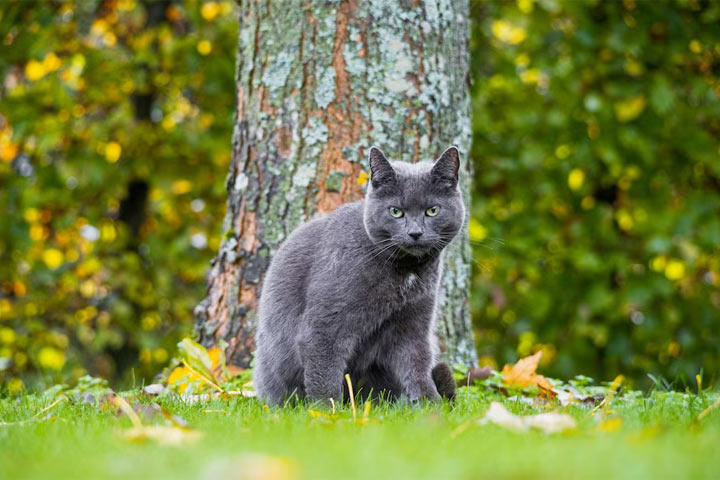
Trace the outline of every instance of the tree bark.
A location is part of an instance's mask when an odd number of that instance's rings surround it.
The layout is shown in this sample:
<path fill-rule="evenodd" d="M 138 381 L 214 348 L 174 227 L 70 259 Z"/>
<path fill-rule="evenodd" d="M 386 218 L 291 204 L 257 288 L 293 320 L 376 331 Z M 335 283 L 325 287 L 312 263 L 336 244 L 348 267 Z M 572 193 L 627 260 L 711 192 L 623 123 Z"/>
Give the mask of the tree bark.
<path fill-rule="evenodd" d="M 228 208 L 224 224 L 224 239 L 208 277 L 208 296 L 196 309 L 196 331 L 202 344 L 210 346 L 222 339 L 228 343 L 227 359 L 238 366 L 250 365 L 256 324 L 256 307 L 263 275 L 277 247 L 300 223 L 363 196 L 368 169 L 366 157 L 370 145 L 380 146 L 389 158 L 413 161 L 436 158 L 448 145 L 457 144 L 463 154 L 470 150 L 471 135 L 468 90 L 468 5 L 466 0 L 367 1 L 313 2 L 306 0 L 250 0 L 239 2 L 239 45 L 237 69 L 237 100 L 232 162 L 227 180 Z M 447 251 L 438 310 L 437 328 L 444 357 L 451 362 L 473 365 L 477 362 L 468 309 L 471 252 L 466 238 L 457 239 Z M 464 154 L 461 177 L 467 205 L 471 166 Z"/>

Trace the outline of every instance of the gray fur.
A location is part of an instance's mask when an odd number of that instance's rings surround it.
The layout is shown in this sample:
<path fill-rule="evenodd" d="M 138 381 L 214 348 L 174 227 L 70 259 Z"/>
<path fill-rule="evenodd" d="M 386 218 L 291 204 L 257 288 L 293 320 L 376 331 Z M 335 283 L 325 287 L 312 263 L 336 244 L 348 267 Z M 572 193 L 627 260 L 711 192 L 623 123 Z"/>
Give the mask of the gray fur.
<path fill-rule="evenodd" d="M 275 254 L 265 278 L 260 298 L 254 385 L 260 398 L 273 405 L 280 403 L 293 395 L 327 403 L 330 398 L 342 399 L 345 373 L 349 373 L 356 389 L 365 394 L 383 392 L 394 399 L 403 394 L 411 400 L 440 398 L 432 373 L 438 353 L 434 334 L 435 304 L 441 276 L 442 250 L 456 235 L 464 222 L 465 211 L 458 185 L 459 152 L 452 146 L 435 162 L 408 163 L 387 161 L 379 148 L 370 149 L 371 180 L 364 200 L 347 204 L 328 214 L 306 223 L 293 232 Z M 404 214 L 400 219 L 391 216 L 390 207 L 402 207 Z M 441 206 L 436 216 L 428 216 L 425 209 L 435 205 Z"/>

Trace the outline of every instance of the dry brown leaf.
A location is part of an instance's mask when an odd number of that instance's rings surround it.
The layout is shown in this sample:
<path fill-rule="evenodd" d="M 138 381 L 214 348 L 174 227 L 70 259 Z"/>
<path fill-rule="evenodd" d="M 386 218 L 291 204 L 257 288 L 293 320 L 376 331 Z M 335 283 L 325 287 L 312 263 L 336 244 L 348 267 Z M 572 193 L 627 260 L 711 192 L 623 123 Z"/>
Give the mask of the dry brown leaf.
<path fill-rule="evenodd" d="M 504 383 L 509 386 L 517 386 L 523 388 L 527 388 L 532 386 L 536 386 L 550 396 L 554 396 L 553 386 L 548 379 L 541 375 L 536 373 L 539 361 L 542 355 L 541 350 L 533 355 L 520 359 L 514 366 L 505 365 L 502 371 L 504 378 Z"/>

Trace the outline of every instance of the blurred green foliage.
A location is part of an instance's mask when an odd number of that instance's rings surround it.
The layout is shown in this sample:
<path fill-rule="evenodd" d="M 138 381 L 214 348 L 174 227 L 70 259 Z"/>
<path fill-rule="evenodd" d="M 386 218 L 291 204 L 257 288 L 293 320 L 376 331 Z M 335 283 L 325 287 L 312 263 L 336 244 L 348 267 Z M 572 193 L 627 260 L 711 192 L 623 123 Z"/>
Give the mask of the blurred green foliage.
<path fill-rule="evenodd" d="M 204 278 L 208 263 L 220 242 L 220 223 L 224 215 L 224 181 L 230 160 L 237 23 L 231 2 L 139 2 L 134 0 L 82 1 L 74 2 L 4 2 L 0 8 L 0 211 L 0 380 L 16 391 L 23 387 L 17 375 L 34 371 L 35 380 L 53 381 L 91 374 L 125 380 L 149 378 L 166 364 L 180 338 L 191 331 L 193 309 L 204 293 Z"/>
<path fill-rule="evenodd" d="M 647 372 L 693 383 L 701 369 L 716 377 L 720 364 L 720 2 L 681 1 L 574 2 L 518 0 L 511 2 L 472 2 L 472 79 L 475 179 L 471 236 L 481 243 L 474 248 L 477 261 L 472 301 L 479 350 L 483 363 L 506 362 L 543 348 L 547 374 L 566 378 L 579 373 L 608 379 L 621 372 L 646 381 Z"/>
<path fill-rule="evenodd" d="M 608 379 L 621 372 L 642 379 L 647 372 L 673 378 L 720 369 L 720 39 L 720 4 L 701 2 L 574 2 L 518 0 L 502 2 L 471 2 L 475 186 L 470 235 L 476 246 L 472 306 L 482 364 L 501 365 L 543 348 L 544 373 L 565 378 L 581 373 Z M 67 3 L 11 1 L 0 5 L 0 327 L 0 381 L 18 392 L 26 381 L 74 380 L 87 373 L 126 381 L 152 377 L 175 352 L 176 341 L 191 331 L 193 306 L 202 298 L 207 265 L 218 245 L 225 198 L 224 182 L 230 157 L 237 25 L 231 2 L 90 0 Z"/>

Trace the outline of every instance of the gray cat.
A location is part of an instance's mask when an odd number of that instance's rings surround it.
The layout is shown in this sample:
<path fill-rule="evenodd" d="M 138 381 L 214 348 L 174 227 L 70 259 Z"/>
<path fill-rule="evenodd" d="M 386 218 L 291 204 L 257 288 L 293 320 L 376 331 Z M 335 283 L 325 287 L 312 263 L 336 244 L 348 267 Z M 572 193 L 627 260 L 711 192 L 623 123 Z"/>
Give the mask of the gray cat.
<path fill-rule="evenodd" d="M 437 350 L 434 329 L 435 306 L 442 266 L 442 252 L 464 224 L 465 210 L 458 184 L 459 152 L 454 146 L 447 149 L 436 162 L 389 162 L 378 148 L 372 147 L 369 154 L 371 177 L 364 200 L 344 205 L 332 212 L 302 225 L 283 243 L 272 260 L 261 291 L 254 386 L 260 398 L 273 406 L 295 395 L 324 403 L 342 398 L 344 391 L 344 374 L 349 373 L 356 390 L 366 397 L 370 395 L 395 399 L 403 395 L 412 400 L 454 398 L 455 386 L 449 367 L 443 363 L 435 365 Z"/>

